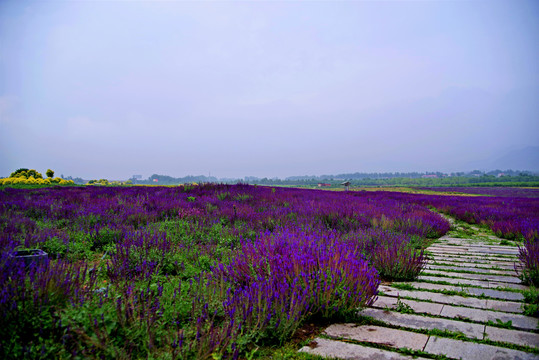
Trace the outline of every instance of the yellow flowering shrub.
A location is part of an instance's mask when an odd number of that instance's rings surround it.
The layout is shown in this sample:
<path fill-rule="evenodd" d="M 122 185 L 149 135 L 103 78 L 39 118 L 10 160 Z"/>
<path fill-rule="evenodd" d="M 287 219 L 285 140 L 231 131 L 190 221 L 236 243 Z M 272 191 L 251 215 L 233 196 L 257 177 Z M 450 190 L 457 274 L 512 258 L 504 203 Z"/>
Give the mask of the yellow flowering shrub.
<path fill-rule="evenodd" d="M 27 169 L 21 168 L 12 173 L 8 178 L 0 178 L 0 186 L 9 185 L 43 185 L 45 186 L 53 184 L 66 185 L 75 185 L 74 180 L 66 180 L 59 177 L 54 178 L 50 177 L 44 178 L 40 173 L 33 169 Z M 47 175 L 55 174 L 50 168 L 47 172 Z"/>

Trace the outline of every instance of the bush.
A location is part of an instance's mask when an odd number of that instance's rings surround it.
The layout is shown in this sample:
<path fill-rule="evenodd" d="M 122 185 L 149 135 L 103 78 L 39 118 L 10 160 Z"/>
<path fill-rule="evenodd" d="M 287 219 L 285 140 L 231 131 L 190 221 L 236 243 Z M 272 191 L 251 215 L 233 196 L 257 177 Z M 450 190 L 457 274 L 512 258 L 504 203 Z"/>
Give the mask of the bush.
<path fill-rule="evenodd" d="M 519 247 L 519 258 L 523 265 L 519 278 L 526 284 L 537 286 L 539 286 L 539 239 L 532 239 L 530 240 L 525 240 L 524 245 Z"/>
<path fill-rule="evenodd" d="M 378 271 L 380 275 L 384 280 L 392 281 L 409 281 L 414 279 L 419 275 L 426 263 L 426 257 L 423 250 L 416 250 L 414 245 L 410 243 L 410 239 L 403 235 L 398 234 L 384 233 L 377 239 L 377 243 L 373 248 L 370 259 L 371 263 Z"/>

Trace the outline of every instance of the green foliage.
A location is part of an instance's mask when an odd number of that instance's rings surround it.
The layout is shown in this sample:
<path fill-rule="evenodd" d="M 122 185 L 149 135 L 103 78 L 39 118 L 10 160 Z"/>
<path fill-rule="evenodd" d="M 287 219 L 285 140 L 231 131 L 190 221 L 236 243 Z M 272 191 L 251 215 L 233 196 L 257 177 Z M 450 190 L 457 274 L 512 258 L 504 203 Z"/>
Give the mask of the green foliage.
<path fill-rule="evenodd" d="M 53 178 L 54 176 L 54 171 L 50 169 L 49 168 L 46 172 L 46 176 L 49 178 Z"/>
<path fill-rule="evenodd" d="M 522 292 L 525 302 L 522 306 L 525 315 L 539 317 L 539 289 L 534 286 L 530 286 L 530 288 Z"/>
<path fill-rule="evenodd" d="M 510 320 L 506 322 L 501 321 L 503 320 L 497 319 L 496 320 L 496 321 L 489 320 L 487 321 L 487 325 L 499 327 L 509 329 L 513 329 L 512 321 Z"/>
<path fill-rule="evenodd" d="M 399 297 L 396 304 L 395 311 L 400 313 L 407 314 L 414 314 L 415 312 L 411 306 L 401 301 Z"/>
<path fill-rule="evenodd" d="M 403 283 L 395 282 L 396 283 L 392 283 L 392 287 L 402 290 L 407 290 L 412 291 L 410 290 L 415 290 L 415 287 L 412 285 L 407 283 Z"/>

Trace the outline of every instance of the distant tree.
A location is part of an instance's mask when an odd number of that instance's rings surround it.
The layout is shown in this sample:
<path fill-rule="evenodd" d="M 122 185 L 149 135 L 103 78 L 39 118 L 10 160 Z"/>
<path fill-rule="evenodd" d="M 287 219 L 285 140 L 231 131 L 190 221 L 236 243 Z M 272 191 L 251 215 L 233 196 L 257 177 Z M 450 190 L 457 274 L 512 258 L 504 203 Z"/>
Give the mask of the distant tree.
<path fill-rule="evenodd" d="M 19 177 L 20 174 L 24 173 L 24 177 L 27 178 L 26 173 L 30 170 L 26 168 L 20 168 L 10 174 L 10 177 Z"/>
<path fill-rule="evenodd" d="M 46 176 L 49 178 L 53 178 L 54 176 L 54 171 L 50 169 L 49 168 L 46 172 Z"/>

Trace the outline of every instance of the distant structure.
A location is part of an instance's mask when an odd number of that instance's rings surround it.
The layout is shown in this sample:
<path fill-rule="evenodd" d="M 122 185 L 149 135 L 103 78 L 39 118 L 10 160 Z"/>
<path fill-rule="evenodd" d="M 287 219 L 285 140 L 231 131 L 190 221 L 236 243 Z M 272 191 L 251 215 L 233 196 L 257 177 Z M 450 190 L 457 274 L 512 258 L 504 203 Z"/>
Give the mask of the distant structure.
<path fill-rule="evenodd" d="M 350 182 L 348 181 L 346 181 L 340 184 L 343 185 L 345 189 L 345 191 L 348 191 L 349 190 Z"/>
<path fill-rule="evenodd" d="M 318 183 L 318 187 L 330 187 L 331 185 L 332 184 L 326 183 Z"/>

